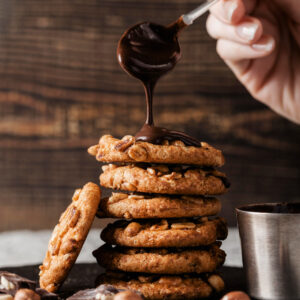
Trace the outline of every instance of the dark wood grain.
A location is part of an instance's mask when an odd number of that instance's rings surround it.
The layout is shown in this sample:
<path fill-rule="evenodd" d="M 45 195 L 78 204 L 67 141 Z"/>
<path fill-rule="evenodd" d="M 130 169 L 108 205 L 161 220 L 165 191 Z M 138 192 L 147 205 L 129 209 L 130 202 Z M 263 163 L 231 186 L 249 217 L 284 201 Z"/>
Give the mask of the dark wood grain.
<path fill-rule="evenodd" d="M 97 183 L 100 167 L 86 152 L 87 147 L 95 143 L 102 134 L 109 133 L 120 137 L 126 134 L 134 134 L 143 123 L 145 115 L 144 95 L 141 85 L 122 71 L 115 58 L 116 44 L 122 33 L 129 25 L 145 20 L 168 24 L 184 12 L 198 5 L 199 1 L 178 0 L 162 1 L 118 1 L 114 0 L 90 1 L 78 0 L 74 1 L 60 0 L 46 1 L 24 0 L 20 1 L 2 0 L 0 4 L 0 94 L 0 230 L 23 228 L 50 228 L 56 223 L 59 215 L 69 202 L 74 189 L 91 180 Z M 224 205 L 223 212 L 231 225 L 235 224 L 234 207 L 246 203 L 272 201 L 299 201 L 300 187 L 300 128 L 275 114 L 263 105 L 252 99 L 216 54 L 214 41 L 205 32 L 205 18 L 184 31 L 180 39 L 183 57 L 174 71 L 162 79 L 157 87 L 155 97 L 155 118 L 157 124 L 186 132 L 223 150 L 227 159 L 224 169 L 233 184 L 230 192 L 222 197 Z"/>

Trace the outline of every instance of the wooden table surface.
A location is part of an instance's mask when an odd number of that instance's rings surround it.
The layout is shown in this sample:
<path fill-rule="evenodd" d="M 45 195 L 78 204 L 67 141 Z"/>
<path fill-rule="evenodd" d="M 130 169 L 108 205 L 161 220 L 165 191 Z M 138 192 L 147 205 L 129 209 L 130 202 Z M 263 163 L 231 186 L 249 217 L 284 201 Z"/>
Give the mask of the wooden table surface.
<path fill-rule="evenodd" d="M 72 294 L 76 291 L 87 288 L 91 288 L 94 286 L 94 282 L 97 276 L 103 272 L 103 268 L 102 268 L 96 264 L 76 264 L 73 268 L 63 286 L 62 286 L 60 295 L 64 298 Z M 236 290 L 246 291 L 246 284 L 245 279 L 244 272 L 242 268 L 230 267 L 223 267 L 220 269 L 221 275 L 222 274 L 226 284 L 226 292 Z M 5 270 L 9 271 L 33 280 L 37 280 L 39 271 L 38 266 L 24 266 L 26 267 L 21 267 L 5 268 Z"/>

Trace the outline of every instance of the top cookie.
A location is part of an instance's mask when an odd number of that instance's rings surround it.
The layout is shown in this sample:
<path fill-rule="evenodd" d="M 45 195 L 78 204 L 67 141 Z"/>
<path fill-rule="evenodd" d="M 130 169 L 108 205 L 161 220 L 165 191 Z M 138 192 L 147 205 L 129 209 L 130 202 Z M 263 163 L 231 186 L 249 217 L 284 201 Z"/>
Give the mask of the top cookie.
<path fill-rule="evenodd" d="M 88 183 L 81 189 L 76 190 L 73 196 L 72 202 L 61 216 L 58 225 L 55 227 L 48 245 L 48 250 L 42 266 L 40 266 L 40 286 L 50 292 L 56 292 L 69 273 L 69 272 L 75 262 L 90 229 L 99 205 L 100 199 L 100 189 L 95 183 Z"/>
<path fill-rule="evenodd" d="M 136 142 L 134 137 L 129 135 L 125 136 L 120 140 L 115 138 L 110 135 L 105 135 L 100 138 L 98 145 L 91 146 L 88 150 L 89 154 L 95 156 L 98 161 L 105 162 L 124 162 L 128 163 L 139 162 L 155 163 L 174 164 L 183 164 L 204 166 L 219 167 L 224 164 L 224 158 L 221 151 L 214 148 L 205 142 L 201 142 L 201 147 L 185 146 L 183 142 L 179 141 L 169 142 L 165 141 L 163 145 L 158 145 L 145 142 Z"/>

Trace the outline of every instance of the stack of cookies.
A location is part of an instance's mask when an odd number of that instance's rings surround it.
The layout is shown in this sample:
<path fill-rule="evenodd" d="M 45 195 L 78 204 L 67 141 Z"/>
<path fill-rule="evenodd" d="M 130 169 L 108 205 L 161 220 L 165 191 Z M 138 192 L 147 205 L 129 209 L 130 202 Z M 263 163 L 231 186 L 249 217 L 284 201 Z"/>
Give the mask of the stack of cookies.
<path fill-rule="evenodd" d="M 222 194 L 227 191 L 229 184 L 224 174 L 214 169 L 224 164 L 224 158 L 220 151 L 203 142 L 200 147 L 186 146 L 182 141 L 164 142 L 161 146 L 145 142 L 137 142 L 133 136 L 126 136 L 120 140 L 106 134 L 100 139 L 99 144 L 89 148 L 89 153 L 95 156 L 98 161 L 109 163 L 103 166 L 103 172 L 100 177 L 101 186 L 123 191 L 114 191 L 109 198 L 101 200 L 98 217 L 124 218 L 109 225 L 102 231 L 101 238 L 107 243 L 93 253 L 100 265 L 106 268 L 107 272 L 98 278 L 98 284 L 111 284 L 117 288 L 127 288 L 140 291 L 146 299 L 196 299 L 210 297 L 224 289 L 224 283 L 221 277 L 214 271 L 224 263 L 226 254 L 220 249 L 221 241 L 227 237 L 227 227 L 225 221 L 220 217 L 208 218 L 219 213 L 221 206 L 220 201 L 212 196 Z"/>

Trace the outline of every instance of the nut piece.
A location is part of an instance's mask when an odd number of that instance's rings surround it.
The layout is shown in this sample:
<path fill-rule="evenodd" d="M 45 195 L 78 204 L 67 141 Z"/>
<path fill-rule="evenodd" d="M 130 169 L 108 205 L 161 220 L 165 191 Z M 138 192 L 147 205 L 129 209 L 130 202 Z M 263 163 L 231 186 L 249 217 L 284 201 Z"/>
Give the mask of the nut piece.
<path fill-rule="evenodd" d="M 118 168 L 118 166 L 113 164 L 109 164 L 107 165 L 103 165 L 102 167 L 102 171 L 105 172 L 107 170 L 113 170 L 117 168 Z"/>
<path fill-rule="evenodd" d="M 182 141 L 178 140 L 176 140 L 172 142 L 171 145 L 177 146 L 184 147 L 185 145 Z"/>
<path fill-rule="evenodd" d="M 29 289 L 19 289 L 16 294 L 14 299 L 17 300 L 39 300 L 41 299 L 39 295 L 33 291 Z"/>
<path fill-rule="evenodd" d="M 250 300 L 250 297 L 245 293 L 241 291 L 233 291 L 229 293 L 228 293 L 220 299 L 223 300 Z"/>
<path fill-rule="evenodd" d="M 124 199 L 128 198 L 128 194 L 122 193 L 112 193 L 111 197 L 109 197 L 108 202 L 110 204 L 112 204 L 120 201 Z"/>
<path fill-rule="evenodd" d="M 224 289 L 225 285 L 223 279 L 218 275 L 215 274 L 211 275 L 208 279 L 209 284 L 218 292 L 222 291 Z"/>
<path fill-rule="evenodd" d="M 147 168 L 147 172 L 152 175 L 155 175 L 156 173 L 155 169 L 151 168 Z"/>
<path fill-rule="evenodd" d="M 137 195 L 133 194 L 131 195 L 130 196 L 129 194 L 128 199 L 139 200 L 146 198 L 145 197 L 141 195 Z"/>
<path fill-rule="evenodd" d="M 146 160 L 147 158 L 147 150 L 143 147 L 139 145 L 136 144 L 131 147 L 130 148 L 128 151 L 128 156 L 134 160 L 136 161 L 140 161 L 141 162 Z"/>
<path fill-rule="evenodd" d="M 115 295 L 113 299 L 116 300 L 142 300 L 142 298 L 138 295 L 135 293 L 131 291 L 123 291 L 125 292 L 121 292 Z"/>
<path fill-rule="evenodd" d="M 174 277 L 169 278 L 171 277 L 161 277 L 158 282 L 158 283 L 162 284 L 171 285 L 176 285 L 174 286 L 178 285 L 182 282 L 182 278 L 181 278 L 177 276 L 172 276 Z"/>
<path fill-rule="evenodd" d="M 187 222 L 185 223 L 173 223 L 171 226 L 172 229 L 194 229 L 196 226 L 197 225 L 191 222 Z"/>
<path fill-rule="evenodd" d="M 117 144 L 115 145 L 115 149 L 123 152 L 127 150 L 130 146 L 134 144 L 135 140 L 136 139 L 132 136 L 126 135 L 128 136 L 124 136 L 121 141 Z"/>
<path fill-rule="evenodd" d="M 162 219 L 160 223 L 152 225 L 150 228 L 151 231 L 158 231 L 167 230 L 169 228 L 169 224 L 168 224 L 167 220 Z"/>
<path fill-rule="evenodd" d="M 182 178 L 182 174 L 180 173 L 173 172 L 170 174 L 164 175 L 163 178 L 173 180 L 180 179 Z"/>
<path fill-rule="evenodd" d="M 6 277 L 2 276 L 1 279 L 1 286 L 3 286 L 3 288 L 7 290 L 11 290 L 15 289 L 15 285 L 12 282 L 8 281 Z"/>
<path fill-rule="evenodd" d="M 153 282 L 154 278 L 155 277 L 150 275 L 148 276 L 138 276 L 138 280 L 143 283 L 148 283 Z"/>
<path fill-rule="evenodd" d="M 136 222 L 132 222 L 126 227 L 125 231 L 124 231 L 127 236 L 134 236 L 138 234 L 141 229 L 142 228 L 140 224 Z"/>
<path fill-rule="evenodd" d="M 79 198 L 81 191 L 81 189 L 76 189 L 73 195 L 72 199 L 73 201 L 77 201 Z"/>

